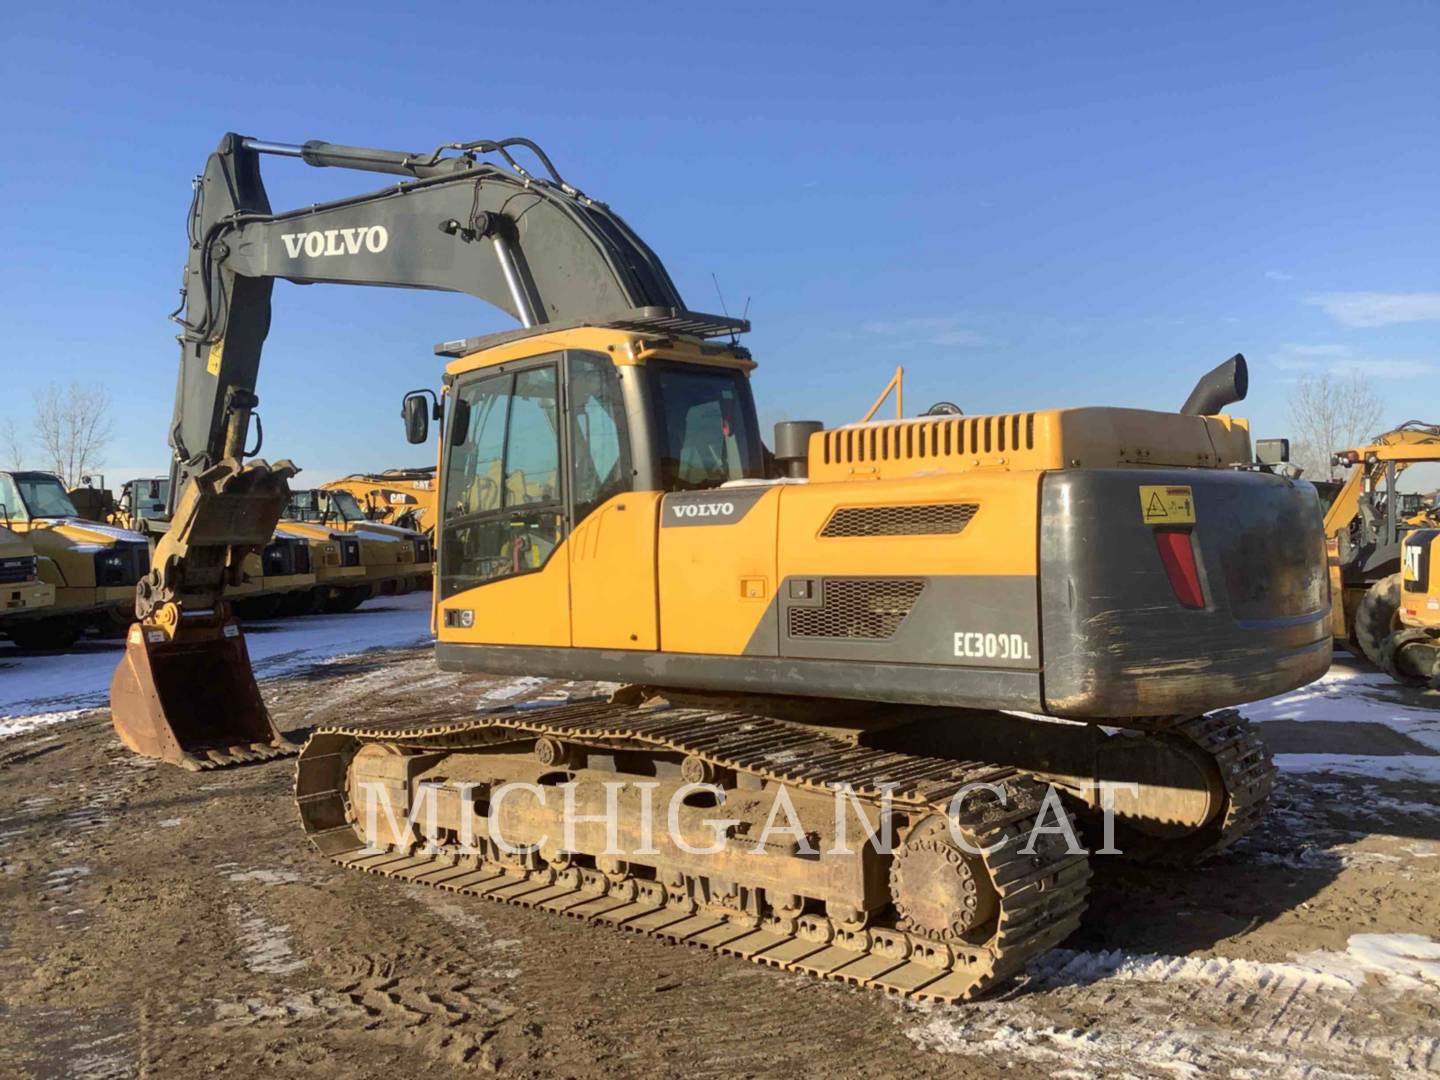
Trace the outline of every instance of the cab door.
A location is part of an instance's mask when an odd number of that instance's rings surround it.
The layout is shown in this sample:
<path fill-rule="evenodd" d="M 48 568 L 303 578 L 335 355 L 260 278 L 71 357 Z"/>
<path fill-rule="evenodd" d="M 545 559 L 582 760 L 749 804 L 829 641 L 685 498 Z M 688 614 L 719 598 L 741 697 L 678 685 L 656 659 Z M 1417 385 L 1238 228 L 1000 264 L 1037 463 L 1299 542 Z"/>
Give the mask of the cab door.
<path fill-rule="evenodd" d="M 635 472 L 621 379 L 639 377 L 633 367 L 623 374 L 607 355 L 577 350 L 567 354 L 567 434 L 569 449 L 571 510 L 574 526 L 567 547 L 570 558 L 572 639 L 576 647 L 653 651 L 658 648 L 656 545 L 660 492 L 633 492 Z"/>
<path fill-rule="evenodd" d="M 439 552 L 441 639 L 458 643 L 548 646 L 570 646 L 570 564 L 564 548 L 566 529 L 565 439 L 561 398 L 562 355 L 550 354 L 475 372 L 456 381 L 452 406 L 442 492 L 445 510 Z"/>

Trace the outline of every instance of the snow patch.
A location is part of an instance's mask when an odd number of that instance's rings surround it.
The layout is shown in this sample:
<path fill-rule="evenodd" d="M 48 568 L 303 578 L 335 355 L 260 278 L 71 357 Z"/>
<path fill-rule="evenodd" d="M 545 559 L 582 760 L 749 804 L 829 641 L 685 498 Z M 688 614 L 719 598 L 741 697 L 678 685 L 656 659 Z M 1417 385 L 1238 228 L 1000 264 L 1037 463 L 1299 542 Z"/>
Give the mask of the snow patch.
<path fill-rule="evenodd" d="M 544 687 L 550 680 L 533 676 L 522 676 L 485 690 L 480 696 L 476 711 L 484 711 L 487 706 L 499 702 L 509 701 L 526 693 Z"/>
<path fill-rule="evenodd" d="M 1373 975 L 1409 990 L 1440 990 L 1440 944 L 1423 935 L 1408 933 L 1386 934 L 1356 934 L 1349 937 L 1345 953 L 1318 951 L 1297 957 L 1297 962 L 1316 969 L 1329 972 L 1356 985 L 1363 984 L 1365 975 Z"/>
<path fill-rule="evenodd" d="M 1316 721 L 1380 724 L 1405 735 L 1440 754 L 1440 712 L 1431 708 L 1417 707 L 1395 699 L 1400 688 L 1387 675 L 1334 667 L 1318 680 L 1295 691 L 1243 706 L 1243 714 L 1254 723 L 1285 720 L 1303 722 Z"/>
<path fill-rule="evenodd" d="M 90 710 L 84 708 L 56 712 L 42 713 L 20 717 L 0 717 L 0 739 L 15 737 L 46 727 L 75 719 Z"/>
<path fill-rule="evenodd" d="M 1361 988 L 1372 974 L 1414 989 L 1428 981 L 1440 989 L 1440 943 L 1416 934 L 1357 934 L 1349 937 L 1345 953 L 1323 950 L 1295 956 L 1291 962 L 1265 962 L 1220 957 L 1200 958 L 1128 953 L 1123 950 L 1085 951 L 1055 949 L 1037 959 L 1028 968 L 1031 979 L 1047 988 L 1092 983 L 1104 979 L 1157 983 L 1196 981 L 1229 988 L 1246 987 L 1258 989 L 1293 988 L 1296 992 L 1351 991 Z"/>
<path fill-rule="evenodd" d="M 356 657 L 375 650 L 415 647 L 430 642 L 430 592 L 418 591 L 402 597 L 380 597 L 367 602 L 355 613 L 276 620 L 247 625 L 246 642 L 258 677 L 269 679 L 286 676 L 313 666 Z M 111 679 L 123 653 L 123 643 L 87 641 L 73 651 L 54 656 L 24 656 L 4 642 L 0 644 L 0 740 L 76 718 L 86 712 L 107 706 Z"/>
<path fill-rule="evenodd" d="M 288 870 L 255 869 L 246 871 L 227 874 L 227 880 L 234 882 L 263 884 L 269 886 L 299 882 L 302 878 L 298 873 Z"/>
<path fill-rule="evenodd" d="M 289 926 L 270 922 L 261 916 L 247 912 L 237 904 L 229 906 L 229 913 L 235 925 L 245 965 L 249 970 L 258 974 L 285 975 L 306 968 L 308 960 L 295 956 L 289 938 Z"/>
<path fill-rule="evenodd" d="M 904 1033 L 919 1047 L 939 1053 L 1033 1065 L 1054 1077 L 1175 1076 L 1287 1077 L 1310 1080 L 1326 1077 L 1428 1073 L 1440 1060 L 1440 1041 L 1427 1034 L 1394 1034 L 1375 1029 L 1365 1008 L 1357 1008 L 1357 995 L 1375 979 L 1393 996 L 1440 995 L 1440 944 L 1414 934 L 1364 934 L 1351 936 L 1345 952 L 1317 951 L 1280 963 L 1055 949 L 1030 965 L 1027 990 L 1049 991 L 1045 1012 L 1036 1007 L 1034 994 L 958 1007 L 908 1004 L 902 1007 L 923 1019 Z M 1209 1019 L 1232 1011 L 1242 1001 L 1249 1024 L 1241 1033 L 1217 1028 Z M 1080 1025 L 1068 1025 L 1050 1011 L 1058 1003 L 1069 1003 Z"/>
<path fill-rule="evenodd" d="M 1284 771 L 1304 773 L 1326 773 L 1392 780 L 1407 780 L 1440 784 L 1440 755 L 1435 756 L 1412 754 L 1387 756 L 1314 753 L 1290 753 L 1274 755 L 1275 766 Z"/>

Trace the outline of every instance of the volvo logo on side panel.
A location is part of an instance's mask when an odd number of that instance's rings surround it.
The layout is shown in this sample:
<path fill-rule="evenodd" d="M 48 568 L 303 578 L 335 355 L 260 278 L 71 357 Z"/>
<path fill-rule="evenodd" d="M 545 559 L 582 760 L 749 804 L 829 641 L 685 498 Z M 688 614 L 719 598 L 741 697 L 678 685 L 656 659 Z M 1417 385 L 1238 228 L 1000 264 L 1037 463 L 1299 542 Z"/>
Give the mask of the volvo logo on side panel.
<path fill-rule="evenodd" d="M 662 527 L 685 527 L 732 524 L 740 521 L 769 489 L 763 486 L 730 488 L 684 493 L 673 493 L 665 496 L 662 511 Z"/>

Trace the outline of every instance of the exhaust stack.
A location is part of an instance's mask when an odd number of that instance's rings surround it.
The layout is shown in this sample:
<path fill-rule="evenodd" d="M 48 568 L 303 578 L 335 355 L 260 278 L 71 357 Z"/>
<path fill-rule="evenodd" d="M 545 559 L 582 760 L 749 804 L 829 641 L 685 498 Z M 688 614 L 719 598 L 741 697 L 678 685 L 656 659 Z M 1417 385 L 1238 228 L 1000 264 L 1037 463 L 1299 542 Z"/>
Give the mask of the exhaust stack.
<path fill-rule="evenodd" d="M 1242 354 L 1238 353 L 1202 376 L 1179 411 L 1186 415 L 1213 415 L 1229 405 L 1244 400 L 1248 390 L 1248 366 Z"/>

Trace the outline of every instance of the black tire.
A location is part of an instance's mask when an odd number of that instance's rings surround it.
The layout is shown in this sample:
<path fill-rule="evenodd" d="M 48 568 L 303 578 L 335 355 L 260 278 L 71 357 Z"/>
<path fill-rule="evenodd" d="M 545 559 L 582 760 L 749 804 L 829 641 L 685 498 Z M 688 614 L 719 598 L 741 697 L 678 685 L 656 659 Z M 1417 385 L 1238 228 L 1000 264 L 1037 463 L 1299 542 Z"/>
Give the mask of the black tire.
<path fill-rule="evenodd" d="M 22 649 L 36 651 L 48 651 L 68 649 L 78 641 L 83 631 L 83 625 L 74 619 L 46 619 L 37 621 L 20 623 L 8 628 L 6 632 L 16 646 Z"/>
<path fill-rule="evenodd" d="M 278 594 L 244 597 L 232 601 L 231 607 L 242 620 L 255 622 L 273 619 L 280 615 L 283 605 L 284 596 Z"/>
<path fill-rule="evenodd" d="M 133 605 L 122 607 L 113 607 L 95 618 L 92 625 L 98 636 L 106 640 L 117 640 L 125 638 L 131 625 L 136 621 Z"/>
<path fill-rule="evenodd" d="M 1405 646 L 1422 643 L 1432 647 L 1436 641 L 1423 629 L 1406 627 L 1386 637 L 1380 647 L 1380 666 L 1396 681 L 1405 685 L 1420 688 L 1430 686 L 1431 678 L 1417 676 L 1400 669 L 1397 658 L 1399 653 Z"/>
<path fill-rule="evenodd" d="M 323 590 L 316 588 L 311 588 L 283 594 L 281 606 L 281 615 L 287 617 L 296 617 L 316 613 L 322 609 L 323 599 Z"/>
<path fill-rule="evenodd" d="M 1371 663 L 1383 669 L 1382 647 L 1386 639 L 1401 628 L 1399 620 L 1401 581 L 1401 574 L 1395 573 L 1377 581 L 1369 588 L 1357 607 L 1354 615 L 1353 636 L 1361 651 Z"/>
<path fill-rule="evenodd" d="M 337 594 L 327 603 L 324 610 L 328 613 L 349 613 L 357 609 L 362 603 L 371 598 L 372 591 L 369 585 L 364 586 L 350 587 L 337 590 Z"/>

